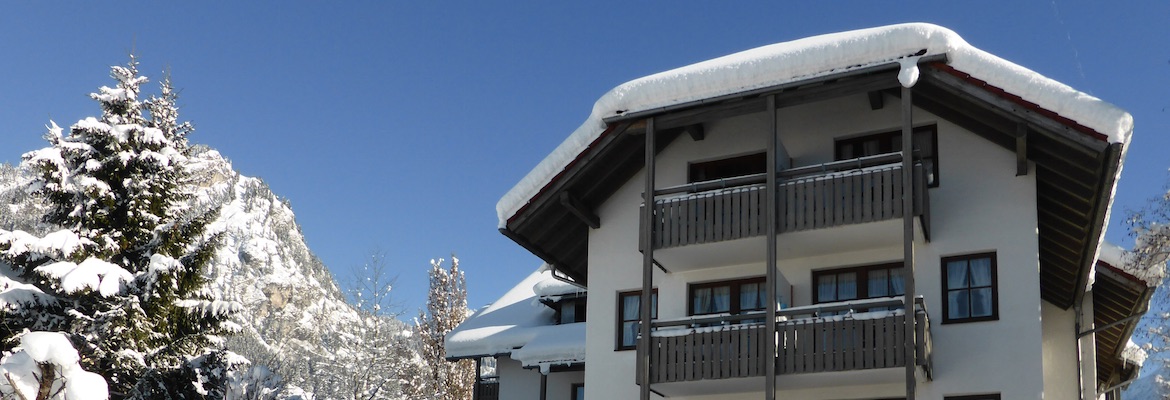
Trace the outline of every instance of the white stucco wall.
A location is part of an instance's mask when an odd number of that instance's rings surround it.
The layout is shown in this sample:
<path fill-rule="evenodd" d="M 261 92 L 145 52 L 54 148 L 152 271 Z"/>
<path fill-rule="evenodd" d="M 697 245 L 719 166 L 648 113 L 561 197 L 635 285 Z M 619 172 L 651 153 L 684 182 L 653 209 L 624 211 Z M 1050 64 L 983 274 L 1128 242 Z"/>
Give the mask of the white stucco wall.
<path fill-rule="evenodd" d="M 937 123 L 941 186 L 930 190 L 932 217 L 932 243 L 917 240 L 915 276 L 919 294 L 924 296 L 931 317 L 934 347 L 934 381 L 919 384 L 919 398 L 938 399 L 950 395 L 1000 392 L 1005 399 L 1040 399 L 1044 390 L 1044 372 L 1034 174 L 1016 177 L 1015 154 L 919 109 L 914 112 L 915 125 Z M 614 351 L 617 292 L 640 289 L 642 256 L 638 251 L 638 207 L 644 176 L 640 172 L 597 209 L 602 228 L 589 232 L 590 292 L 586 382 L 590 399 L 636 398 L 638 390 L 634 383 L 635 351 Z M 779 116 L 782 139 L 795 167 L 832 161 L 833 139 L 896 129 L 901 125 L 897 99 L 888 98 L 884 109 L 872 111 L 864 94 L 842 99 L 783 109 Z M 1000 320 L 942 325 L 940 257 L 992 252 L 997 254 Z M 828 243 L 809 254 L 808 248 L 793 249 L 794 233 L 779 236 L 780 271 L 793 284 L 793 306 L 812 303 L 812 270 L 882 263 L 902 260 L 901 243 L 884 236 L 901 234 L 901 225 L 895 222 L 888 233 L 875 235 L 869 231 L 847 249 Z M 658 188 L 686 182 L 686 162 L 708 160 L 765 149 L 767 115 L 762 113 L 706 124 L 706 140 L 696 142 L 683 135 L 658 155 Z M 685 317 L 687 283 L 765 274 L 762 250 L 755 262 L 667 274 L 655 268 L 655 286 L 659 290 L 659 318 Z M 881 394 L 888 385 L 847 386 L 786 394 L 803 398 L 861 398 L 855 396 Z M 834 232 L 849 236 L 865 229 L 846 227 Z M 789 258 L 799 250 L 805 252 L 798 258 Z"/>
<path fill-rule="evenodd" d="M 519 361 L 504 356 L 497 358 L 497 368 L 500 385 L 500 399 L 540 399 L 540 373 L 538 369 L 523 369 Z M 552 372 L 548 375 L 547 386 L 547 400 L 571 400 L 572 384 L 585 382 L 583 371 L 566 371 L 564 372 Z"/>

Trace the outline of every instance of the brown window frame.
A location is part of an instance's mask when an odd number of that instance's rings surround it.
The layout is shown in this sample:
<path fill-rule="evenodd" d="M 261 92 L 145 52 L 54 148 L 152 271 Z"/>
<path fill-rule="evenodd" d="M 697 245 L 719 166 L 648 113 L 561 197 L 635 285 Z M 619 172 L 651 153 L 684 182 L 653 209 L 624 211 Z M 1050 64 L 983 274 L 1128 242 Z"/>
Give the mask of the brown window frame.
<path fill-rule="evenodd" d="M 584 389 L 585 385 L 584 383 L 572 383 L 571 386 L 571 391 L 570 396 L 571 400 L 584 400 L 584 397 L 578 397 L 578 388 Z"/>
<path fill-rule="evenodd" d="M 712 160 L 688 163 L 687 176 L 687 182 L 691 183 L 765 173 L 767 169 L 767 155 L 766 151 L 760 151 Z"/>
<path fill-rule="evenodd" d="M 943 324 L 994 321 L 999 320 L 998 281 L 998 271 L 997 252 L 988 252 L 942 257 L 940 261 L 941 273 L 941 281 Z M 948 284 L 948 263 L 955 261 L 979 259 L 990 258 L 990 274 L 991 282 L 989 286 L 972 286 L 968 284 L 966 288 L 951 289 Z M 967 290 L 969 295 L 971 289 L 980 289 L 982 288 L 991 288 L 991 314 L 987 316 L 952 318 L 949 313 L 950 307 L 950 291 Z M 971 302 L 968 298 L 969 312 Z"/>
<path fill-rule="evenodd" d="M 636 341 L 633 345 L 627 346 L 623 345 L 623 324 L 626 322 L 640 321 L 640 309 L 637 319 L 628 320 L 624 318 L 622 306 L 623 302 L 623 298 L 630 296 L 641 296 L 642 290 L 633 290 L 631 291 L 625 291 L 617 293 L 616 311 L 615 342 L 615 351 L 634 350 L 637 344 Z M 651 320 L 656 320 L 658 315 L 658 291 L 655 287 L 651 293 L 651 302 L 652 306 L 651 315 Z"/>
<path fill-rule="evenodd" d="M 728 280 L 693 283 L 688 284 L 687 297 L 687 310 L 688 316 L 714 314 L 712 313 L 695 314 L 694 305 L 694 299 L 695 291 L 701 289 L 729 286 L 729 309 L 728 313 L 732 315 L 738 315 L 745 311 L 741 309 L 739 300 L 741 293 L 741 287 L 746 284 L 766 284 L 766 276 L 757 277 L 741 278 Z M 750 311 L 761 311 L 759 310 L 751 309 Z"/>
<path fill-rule="evenodd" d="M 842 155 L 844 146 L 853 146 L 871 140 L 878 139 L 880 144 L 884 145 L 879 150 L 878 154 L 901 151 L 900 143 L 894 144 L 894 138 L 901 135 L 901 129 L 856 136 L 850 136 L 834 139 L 834 160 L 839 161 L 847 159 L 858 158 L 857 156 L 846 158 Z M 930 146 L 931 156 L 926 158 L 932 160 L 932 173 L 933 179 L 929 182 L 928 187 L 939 187 L 939 175 L 938 133 L 937 124 L 913 127 L 912 134 L 916 138 L 924 134 L 929 134 L 931 142 Z"/>
<path fill-rule="evenodd" d="M 812 271 L 812 304 L 818 304 L 842 301 L 861 300 L 868 299 L 877 297 L 869 296 L 868 278 L 871 271 L 896 269 L 901 268 L 905 275 L 905 267 L 904 262 L 897 261 L 878 264 L 850 267 L 816 270 Z M 827 275 L 837 275 L 851 272 L 856 273 L 857 285 L 857 297 L 854 299 L 846 299 L 844 300 L 838 299 L 826 301 L 822 301 L 818 299 L 820 277 Z M 889 296 L 879 296 L 882 297 L 891 297 Z"/>
<path fill-rule="evenodd" d="M 565 299 L 556 303 L 555 317 L 557 325 L 586 322 L 586 306 L 587 302 L 586 297 L 574 297 L 576 298 Z M 574 321 L 570 322 L 566 322 L 563 320 L 564 316 L 564 311 L 566 307 L 571 307 L 573 310 Z"/>

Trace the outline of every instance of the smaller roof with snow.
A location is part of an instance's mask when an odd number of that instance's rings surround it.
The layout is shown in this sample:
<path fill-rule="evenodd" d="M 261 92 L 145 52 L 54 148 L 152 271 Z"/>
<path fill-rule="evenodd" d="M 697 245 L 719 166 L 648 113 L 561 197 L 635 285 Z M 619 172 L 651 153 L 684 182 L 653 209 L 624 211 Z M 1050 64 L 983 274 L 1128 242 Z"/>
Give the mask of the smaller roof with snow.
<path fill-rule="evenodd" d="M 446 359 L 458 359 L 488 356 L 509 355 L 526 367 L 540 367 L 545 372 L 550 365 L 567 365 L 583 362 L 585 351 L 585 323 L 555 325 L 555 311 L 540 302 L 541 298 L 584 293 L 584 289 L 554 278 L 548 265 L 542 266 L 504 294 L 501 298 L 477 311 L 449 333 L 445 337 Z"/>
<path fill-rule="evenodd" d="M 1130 349 L 1131 338 L 1139 322 L 1136 316 L 1144 315 L 1149 309 L 1151 297 L 1163 273 L 1162 268 L 1144 268 L 1134 266 L 1131 255 L 1126 249 L 1105 241 L 1101 245 L 1092 283 L 1093 303 L 1093 323 L 1099 330 L 1094 337 L 1097 355 L 1098 382 L 1108 387 L 1115 384 L 1125 376 L 1136 372 L 1135 367 L 1140 368 L 1140 362 L 1133 365 L 1139 354 Z"/>

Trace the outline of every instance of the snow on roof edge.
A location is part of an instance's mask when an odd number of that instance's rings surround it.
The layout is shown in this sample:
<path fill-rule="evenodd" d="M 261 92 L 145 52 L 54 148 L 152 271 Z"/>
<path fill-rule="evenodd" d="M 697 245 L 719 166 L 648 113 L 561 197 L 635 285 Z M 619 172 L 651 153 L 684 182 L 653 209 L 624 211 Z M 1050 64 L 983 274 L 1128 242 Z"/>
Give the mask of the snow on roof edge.
<path fill-rule="evenodd" d="M 611 89 L 596 102 L 590 116 L 554 150 L 499 200 L 496 207 L 500 228 L 558 175 L 605 130 L 604 118 L 624 113 L 635 112 L 793 82 L 894 61 L 926 49 L 925 55 L 946 54 L 951 67 L 1104 134 L 1111 143 L 1128 143 L 1133 127 L 1132 116 L 1120 108 L 972 46 L 951 30 L 933 24 L 909 23 L 815 36 L 756 48 L 637 79 Z"/>
<path fill-rule="evenodd" d="M 553 324 L 553 310 L 536 301 L 536 295 L 533 289 L 536 284 L 551 277 L 551 271 L 546 265 L 542 265 L 492 303 L 478 310 L 447 334 L 444 339 L 447 358 L 459 358 L 508 354 L 514 349 L 522 346 L 534 338 L 538 331 L 530 328 Z"/>

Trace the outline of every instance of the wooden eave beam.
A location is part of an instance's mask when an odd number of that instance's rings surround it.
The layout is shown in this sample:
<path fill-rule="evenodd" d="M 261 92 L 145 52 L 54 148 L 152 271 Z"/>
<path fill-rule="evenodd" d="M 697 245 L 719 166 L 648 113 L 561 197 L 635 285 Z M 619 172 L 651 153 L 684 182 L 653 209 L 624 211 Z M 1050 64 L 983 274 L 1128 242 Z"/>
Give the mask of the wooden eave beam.
<path fill-rule="evenodd" d="M 556 202 L 555 195 L 590 163 L 594 158 L 608 150 L 613 143 L 625 135 L 632 121 L 627 121 L 611 126 L 565 169 L 557 176 L 553 178 L 549 185 L 543 188 L 531 199 L 530 203 L 517 212 L 507 223 L 508 226 L 519 226 L 525 224 L 528 218 L 544 207 L 548 206 L 550 202 Z"/>
<path fill-rule="evenodd" d="M 920 80 L 925 78 L 945 90 L 957 92 L 986 104 L 990 109 L 1009 114 L 1043 130 L 1054 134 L 1066 140 L 1080 144 L 1086 153 L 1092 154 L 1104 151 L 1108 145 L 1106 141 L 1077 131 L 1062 123 L 1045 116 L 989 91 L 990 86 L 978 87 L 964 79 L 934 67 L 920 68 Z M 943 65 L 939 68 L 951 68 Z M 996 87 L 998 92 L 1004 92 Z"/>
<path fill-rule="evenodd" d="M 565 207 L 575 216 L 592 229 L 596 229 L 600 228 L 600 221 L 598 216 L 588 207 L 567 191 L 560 192 L 560 204 Z"/>
<path fill-rule="evenodd" d="M 879 90 L 867 92 L 869 103 L 871 110 L 879 110 L 884 108 L 884 97 L 883 92 Z"/>
<path fill-rule="evenodd" d="M 704 140 L 705 136 L 705 132 L 702 124 L 691 124 L 693 125 L 688 125 L 682 128 L 682 131 L 686 133 L 695 141 L 700 141 Z"/>

